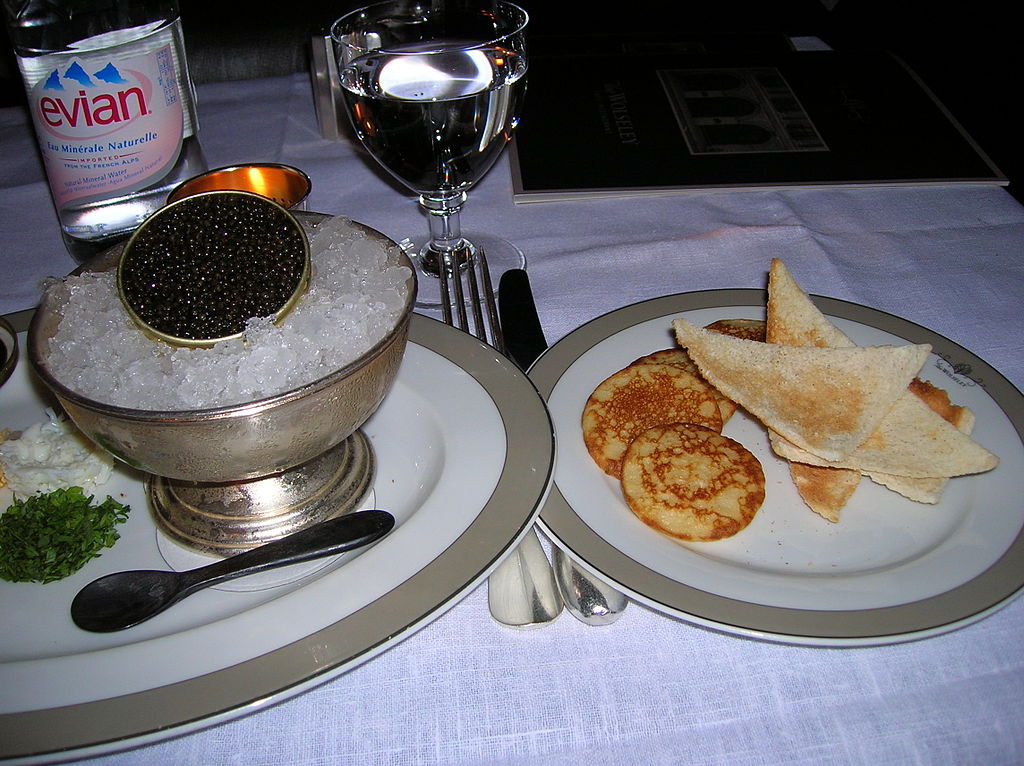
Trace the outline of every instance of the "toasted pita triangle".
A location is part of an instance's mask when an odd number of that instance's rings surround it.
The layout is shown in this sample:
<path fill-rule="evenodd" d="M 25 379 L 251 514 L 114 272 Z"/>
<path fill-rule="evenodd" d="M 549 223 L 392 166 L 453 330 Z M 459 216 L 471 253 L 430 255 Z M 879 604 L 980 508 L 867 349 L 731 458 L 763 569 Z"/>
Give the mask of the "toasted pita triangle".
<path fill-rule="evenodd" d="M 890 410 L 871 439 L 840 463 L 852 470 L 858 470 L 878 482 L 912 499 L 922 502 L 936 502 L 944 483 L 932 479 L 989 470 L 999 461 L 969 438 L 974 415 L 968 410 L 951 405 L 945 392 L 915 378 L 896 406 Z M 847 347 L 854 343 L 827 319 L 799 286 L 781 261 L 773 259 L 770 272 L 767 314 L 767 336 L 770 341 Z M 798 456 L 801 452 L 789 445 L 782 445 L 783 457 Z M 827 463 L 808 459 L 799 461 L 823 466 Z M 836 482 L 845 483 L 849 479 L 836 475 Z M 885 471 L 874 466 L 889 465 L 893 470 Z M 825 474 L 818 473 L 819 480 L 824 480 Z M 773 439 L 773 446 L 781 440 Z"/>
<path fill-rule="evenodd" d="M 833 460 L 823 459 L 777 434 L 770 434 L 772 446 L 776 453 L 787 459 L 814 465 L 855 469 L 864 472 L 874 472 L 912 478 L 947 477 L 984 472 L 998 465 L 998 458 L 954 426 L 933 413 L 927 405 L 913 394 L 899 398 L 887 414 L 880 427 L 862 444 L 844 458 Z"/>
<path fill-rule="evenodd" d="M 916 379 L 912 383 L 909 390 L 923 401 L 937 414 L 965 434 L 971 435 L 976 420 L 973 412 L 967 407 L 952 405 L 946 392 L 924 381 Z M 867 471 L 863 473 L 874 481 L 912 500 L 923 503 L 934 504 L 938 503 L 949 480 L 945 477 L 927 478 L 912 478 Z"/>
<path fill-rule="evenodd" d="M 723 393 L 788 440 L 826 461 L 841 461 L 870 436 L 922 366 L 930 350 L 928 345 L 860 347 L 832 349 L 777 345 L 727 336 L 703 330 L 681 319 L 672 322 L 678 342 L 686 348 L 706 379 Z"/>
<path fill-rule="evenodd" d="M 810 509 L 832 523 L 839 522 L 840 512 L 859 485 L 861 478 L 860 472 L 854 470 L 815 466 L 797 462 L 788 461 L 792 480 L 801 498 Z"/>
<path fill-rule="evenodd" d="M 842 348 L 857 345 L 827 319 L 798 284 L 780 259 L 772 259 L 769 275 L 766 326 L 766 342 L 786 345 Z"/>
<path fill-rule="evenodd" d="M 851 347 L 857 345 L 830 322 L 814 304 L 792 276 L 781 260 L 774 258 L 770 264 L 766 324 L 766 342 L 790 345 L 825 347 Z M 799 495 L 812 511 L 832 522 L 838 522 L 841 511 L 860 483 L 860 472 L 852 469 L 815 466 L 789 461 L 790 472 Z"/>

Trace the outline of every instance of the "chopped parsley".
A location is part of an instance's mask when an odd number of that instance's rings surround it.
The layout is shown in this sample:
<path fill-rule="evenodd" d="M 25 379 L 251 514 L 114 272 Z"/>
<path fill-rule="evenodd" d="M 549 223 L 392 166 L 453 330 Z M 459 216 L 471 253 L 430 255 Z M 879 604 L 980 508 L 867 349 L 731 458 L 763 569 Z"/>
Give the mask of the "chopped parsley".
<path fill-rule="evenodd" d="M 102 549 L 110 547 L 120 538 L 115 526 L 126 521 L 130 508 L 108 496 L 104 502 L 93 505 L 93 497 L 85 495 L 82 487 L 71 487 L 15 500 L 0 518 L 0 578 L 15 582 L 53 582 L 75 573 L 91 559 L 99 556 Z"/>

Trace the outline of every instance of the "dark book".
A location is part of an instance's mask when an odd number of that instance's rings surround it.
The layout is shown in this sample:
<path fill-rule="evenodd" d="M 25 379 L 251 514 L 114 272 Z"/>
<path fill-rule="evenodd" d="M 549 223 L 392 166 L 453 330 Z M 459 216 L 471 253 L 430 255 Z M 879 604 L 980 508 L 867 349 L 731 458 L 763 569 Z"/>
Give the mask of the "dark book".
<path fill-rule="evenodd" d="M 628 47 L 612 52 L 577 47 L 572 54 L 538 52 L 531 60 L 525 110 L 511 149 L 515 202 L 530 202 L 572 198 L 674 193 L 694 190 L 971 183 L 1006 185 L 1007 180 L 923 84 L 898 58 L 880 51 L 795 50 L 788 45 L 705 44 L 697 42 Z"/>

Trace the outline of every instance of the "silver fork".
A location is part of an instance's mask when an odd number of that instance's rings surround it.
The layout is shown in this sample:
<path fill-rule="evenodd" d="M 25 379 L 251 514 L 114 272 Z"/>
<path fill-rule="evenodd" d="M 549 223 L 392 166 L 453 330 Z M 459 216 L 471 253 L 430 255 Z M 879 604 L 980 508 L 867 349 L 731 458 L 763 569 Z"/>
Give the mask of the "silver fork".
<path fill-rule="evenodd" d="M 531 528 L 521 542 L 491 574 L 488 581 L 488 598 L 491 615 L 497 622 L 511 627 L 524 628 L 541 626 L 554 620 L 562 611 L 563 603 L 554 574 L 535 531 Z M 439 270 L 442 316 L 445 323 L 469 333 L 492 346 L 502 355 L 507 353 L 499 321 L 493 288 L 485 254 L 477 248 L 476 252 L 461 249 L 446 257 Z"/>

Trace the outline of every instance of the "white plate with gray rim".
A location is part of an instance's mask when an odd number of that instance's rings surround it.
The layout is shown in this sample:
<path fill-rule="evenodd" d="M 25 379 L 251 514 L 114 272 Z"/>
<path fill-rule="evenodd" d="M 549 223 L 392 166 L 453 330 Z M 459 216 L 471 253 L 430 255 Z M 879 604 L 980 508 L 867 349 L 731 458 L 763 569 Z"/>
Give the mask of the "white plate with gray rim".
<path fill-rule="evenodd" d="M 617 481 L 598 470 L 583 445 L 580 417 L 589 394 L 605 378 L 646 353 L 674 346 L 670 321 L 679 316 L 701 326 L 724 317 L 764 318 L 765 291 L 737 289 L 684 293 L 643 302 L 608 313 L 573 331 L 547 351 L 528 372 L 548 402 L 557 441 L 555 481 L 538 523 L 551 538 L 586 568 L 608 580 L 639 602 L 680 620 L 730 634 L 779 642 L 823 646 L 859 646 L 895 643 L 937 635 L 980 620 L 1024 593 L 1024 397 L 1008 380 L 971 352 L 930 330 L 895 316 L 852 303 L 814 296 L 815 303 L 858 345 L 929 342 L 934 349 L 919 376 L 948 391 L 954 404 L 968 405 L 978 417 L 973 437 L 1002 458 L 998 468 L 986 474 L 951 479 L 938 505 L 914 503 L 864 478 L 836 525 L 823 520 L 804 506 L 791 482 L 786 463 L 772 454 L 764 428 L 740 409 L 723 430 L 758 456 L 766 474 L 766 501 L 751 524 L 733 538 L 707 543 L 679 543 L 644 525 L 629 512 Z"/>
<path fill-rule="evenodd" d="M 141 476 L 123 467 L 97 493 L 130 502 L 133 510 L 117 544 L 68 579 L 50 584 L 0 582 L 0 757 L 31 761 L 99 755 L 157 741 L 244 715 L 330 680 L 385 651 L 445 612 L 486 577 L 532 525 L 550 486 L 554 454 L 553 433 L 545 405 L 530 381 L 508 360 L 474 338 L 434 320 L 414 314 L 406 355 L 392 391 L 363 429 L 373 444 L 377 460 L 375 504 L 397 515 L 396 528 L 375 546 L 296 581 L 253 591 L 207 589 L 138 627 L 112 634 L 89 634 L 74 627 L 67 612 L 72 598 L 85 583 L 108 572 L 136 568 L 164 568 L 155 528 L 149 516 Z M 0 428 L 20 429 L 43 419 L 48 399 L 23 362 L 0 392 Z M 24 331 L 30 312 L 8 317 Z"/>

